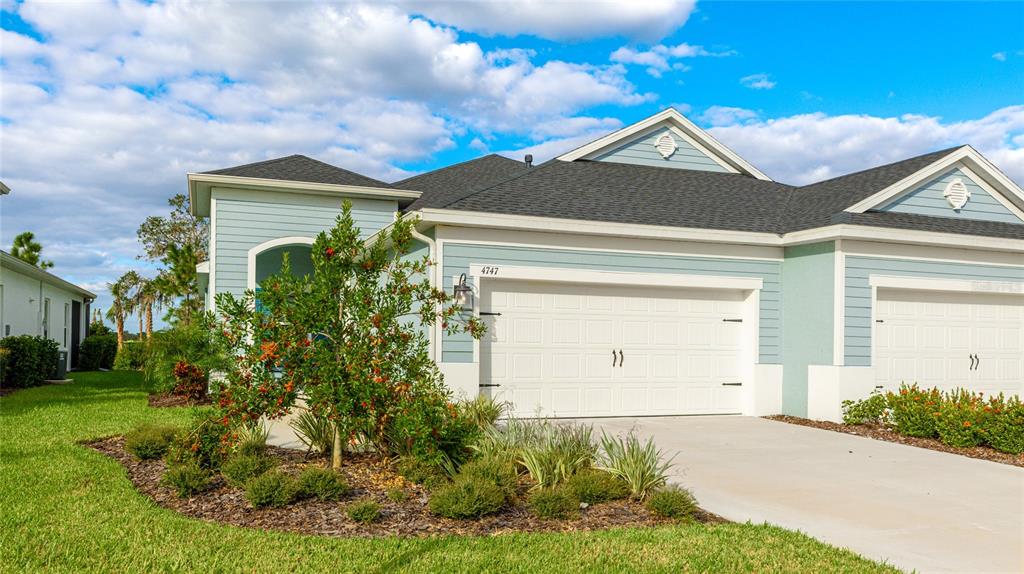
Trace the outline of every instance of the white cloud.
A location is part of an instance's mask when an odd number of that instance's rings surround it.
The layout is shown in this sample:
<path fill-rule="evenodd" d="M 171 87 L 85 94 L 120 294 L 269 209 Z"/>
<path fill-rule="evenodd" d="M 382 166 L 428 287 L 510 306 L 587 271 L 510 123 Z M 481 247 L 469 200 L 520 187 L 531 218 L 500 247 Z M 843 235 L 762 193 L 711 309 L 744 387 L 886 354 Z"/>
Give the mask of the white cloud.
<path fill-rule="evenodd" d="M 719 126 L 737 124 L 756 118 L 758 114 L 754 111 L 742 108 L 725 106 L 710 106 L 701 116 L 701 120 L 712 126 Z"/>
<path fill-rule="evenodd" d="M 687 58 L 702 56 L 722 57 L 736 55 L 735 51 L 730 50 L 718 52 L 710 52 L 702 46 L 698 46 L 682 43 L 674 46 L 662 45 L 655 45 L 646 50 L 640 50 L 627 46 L 620 47 L 610 55 L 610 60 L 614 62 L 647 66 L 646 72 L 656 78 L 661 78 L 663 73 L 672 69 L 680 71 L 686 71 L 690 68 L 679 62 L 670 62 L 674 59 Z"/>
<path fill-rule="evenodd" d="M 997 52 L 992 55 L 992 58 L 996 60 L 1001 62 L 1005 62 L 1007 60 L 1007 56 L 1006 52 Z"/>
<path fill-rule="evenodd" d="M 631 0 L 627 2 L 590 2 L 578 0 L 495 0 L 475 2 L 426 0 L 404 2 L 400 4 L 435 21 L 487 35 L 531 35 L 556 40 L 619 36 L 648 41 L 657 40 L 668 35 L 683 25 L 694 9 L 696 0 Z"/>
<path fill-rule="evenodd" d="M 738 81 L 747 88 L 760 90 L 763 89 L 768 90 L 772 89 L 776 86 L 776 82 L 770 79 L 769 75 L 764 73 L 760 73 L 743 77 Z"/>
<path fill-rule="evenodd" d="M 941 118 L 921 115 L 905 115 L 897 117 L 878 117 L 867 115 L 846 115 L 830 116 L 822 113 L 804 114 L 772 119 L 738 120 L 731 124 L 712 127 L 710 133 L 774 178 L 786 183 L 805 184 L 953 146 L 971 144 L 1018 183 L 1024 183 L 1024 106 L 1009 106 L 995 111 L 981 118 L 955 122 L 943 122 Z"/>

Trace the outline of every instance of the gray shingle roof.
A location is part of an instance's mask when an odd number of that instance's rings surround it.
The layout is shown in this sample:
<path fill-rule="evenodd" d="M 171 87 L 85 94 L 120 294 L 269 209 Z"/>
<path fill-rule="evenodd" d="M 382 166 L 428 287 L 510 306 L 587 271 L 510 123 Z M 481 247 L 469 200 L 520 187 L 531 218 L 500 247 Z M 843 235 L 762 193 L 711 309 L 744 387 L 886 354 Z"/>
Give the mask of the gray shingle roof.
<path fill-rule="evenodd" d="M 420 198 L 407 209 L 413 210 L 425 207 L 440 207 L 448 204 L 475 190 L 485 188 L 529 170 L 525 163 L 494 154 L 493 154 L 445 167 L 399 181 L 392 184 L 395 188 L 424 192 Z"/>
<path fill-rule="evenodd" d="M 316 160 L 303 155 L 296 154 L 285 157 L 205 172 L 209 174 L 316 183 L 370 187 L 389 188 L 391 185 L 375 179 Z"/>

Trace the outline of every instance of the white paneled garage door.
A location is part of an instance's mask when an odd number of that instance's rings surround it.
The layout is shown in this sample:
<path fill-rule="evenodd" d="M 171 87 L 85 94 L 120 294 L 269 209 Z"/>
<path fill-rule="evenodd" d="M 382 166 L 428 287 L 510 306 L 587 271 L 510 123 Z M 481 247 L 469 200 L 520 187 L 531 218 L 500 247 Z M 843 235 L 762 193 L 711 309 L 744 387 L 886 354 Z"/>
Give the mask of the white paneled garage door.
<path fill-rule="evenodd" d="M 904 382 L 948 390 L 960 387 L 987 394 L 1021 394 L 1024 383 L 1024 297 L 1011 295 L 880 289 L 877 296 L 874 353 L 877 384 L 895 390 Z"/>
<path fill-rule="evenodd" d="M 623 286 L 607 286 L 509 280 L 485 280 L 479 310 L 501 315 L 484 315 L 490 327 L 480 345 L 481 383 L 494 397 L 511 402 L 518 416 L 594 417 L 598 416 L 704 414 L 740 413 L 740 367 L 743 293 L 739 291 Z"/>

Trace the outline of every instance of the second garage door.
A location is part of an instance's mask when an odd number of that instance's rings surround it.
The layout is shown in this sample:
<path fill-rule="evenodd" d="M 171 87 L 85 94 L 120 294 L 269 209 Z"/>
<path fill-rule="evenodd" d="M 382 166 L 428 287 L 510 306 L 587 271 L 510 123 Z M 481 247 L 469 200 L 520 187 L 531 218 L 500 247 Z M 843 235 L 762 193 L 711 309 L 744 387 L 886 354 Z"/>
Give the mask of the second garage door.
<path fill-rule="evenodd" d="M 743 293 L 739 291 L 585 285 L 564 283 L 495 280 L 484 282 L 479 306 L 490 327 L 480 345 L 481 383 L 493 396 L 510 402 L 516 416 L 584 417 L 739 413 L 741 388 L 740 371 Z"/>
<path fill-rule="evenodd" d="M 1024 385 L 1024 298 L 1018 295 L 879 289 L 875 317 L 875 367 L 877 384 L 891 390 L 898 389 L 901 383 L 916 383 L 924 388 L 937 387 L 944 390 L 963 388 L 988 394 L 1020 394 Z"/>

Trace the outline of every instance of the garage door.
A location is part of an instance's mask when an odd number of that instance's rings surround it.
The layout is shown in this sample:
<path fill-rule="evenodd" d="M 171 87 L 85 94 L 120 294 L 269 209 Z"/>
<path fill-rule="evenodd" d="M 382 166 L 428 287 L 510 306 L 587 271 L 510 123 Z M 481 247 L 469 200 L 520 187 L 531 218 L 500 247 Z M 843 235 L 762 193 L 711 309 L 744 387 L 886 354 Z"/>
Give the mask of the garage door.
<path fill-rule="evenodd" d="M 904 382 L 949 390 L 960 387 L 987 394 L 1018 394 L 1024 391 L 1024 303 L 1021 296 L 916 291 L 893 289 L 879 289 L 877 298 L 874 352 L 877 384 L 895 390 Z"/>
<path fill-rule="evenodd" d="M 740 356 L 742 296 L 740 291 L 586 285 L 505 280 L 485 281 L 479 305 L 490 328 L 481 343 L 481 383 L 495 397 L 510 402 L 517 416 L 591 417 L 596 416 L 705 414 L 739 413 L 740 409 Z"/>

